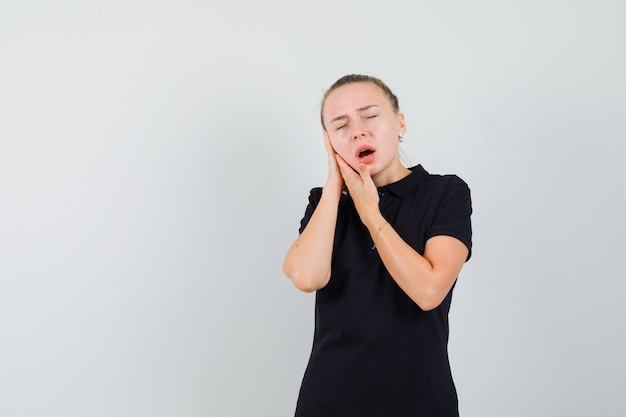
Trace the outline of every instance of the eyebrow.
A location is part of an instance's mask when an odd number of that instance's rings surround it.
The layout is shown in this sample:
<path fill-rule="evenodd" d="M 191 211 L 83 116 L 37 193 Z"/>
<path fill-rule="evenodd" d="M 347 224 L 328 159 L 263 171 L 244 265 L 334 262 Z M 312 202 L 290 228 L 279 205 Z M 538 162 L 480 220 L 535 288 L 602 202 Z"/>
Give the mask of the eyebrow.
<path fill-rule="evenodd" d="M 360 112 L 368 110 L 375 107 L 378 107 L 378 105 L 374 104 L 370 104 L 372 105 L 367 105 L 359 108 L 358 107 L 357 112 Z M 347 117 L 347 115 L 343 114 L 345 115 L 340 115 L 335 117 L 328 122 L 330 124 L 339 120 L 346 119 Z"/>

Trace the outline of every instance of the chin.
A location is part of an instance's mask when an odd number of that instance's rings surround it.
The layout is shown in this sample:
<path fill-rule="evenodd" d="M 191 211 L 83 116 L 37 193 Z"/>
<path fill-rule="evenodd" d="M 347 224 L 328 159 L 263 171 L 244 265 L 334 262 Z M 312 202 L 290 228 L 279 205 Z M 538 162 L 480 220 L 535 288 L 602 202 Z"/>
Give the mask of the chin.
<path fill-rule="evenodd" d="M 366 167 L 369 174 L 372 177 L 380 173 L 380 171 L 376 165 L 374 164 L 376 163 L 369 163 L 371 164 L 366 164 Z"/>

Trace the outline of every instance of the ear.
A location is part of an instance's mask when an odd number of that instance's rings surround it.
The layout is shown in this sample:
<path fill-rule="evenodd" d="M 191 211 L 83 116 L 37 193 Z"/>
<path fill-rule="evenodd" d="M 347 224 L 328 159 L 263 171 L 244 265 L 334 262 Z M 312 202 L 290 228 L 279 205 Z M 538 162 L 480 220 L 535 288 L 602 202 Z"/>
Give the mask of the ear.
<path fill-rule="evenodd" d="M 399 113 L 397 114 L 399 126 L 399 133 L 402 137 L 406 132 L 406 127 L 404 119 L 404 115 L 403 113 Z"/>

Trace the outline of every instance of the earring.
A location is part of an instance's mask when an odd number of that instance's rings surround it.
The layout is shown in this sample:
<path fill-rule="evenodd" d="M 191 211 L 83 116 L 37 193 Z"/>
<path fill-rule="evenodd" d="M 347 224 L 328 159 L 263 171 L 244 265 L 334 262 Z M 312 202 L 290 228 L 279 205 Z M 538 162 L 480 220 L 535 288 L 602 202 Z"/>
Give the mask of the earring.
<path fill-rule="evenodd" d="M 400 134 L 398 139 L 400 143 L 401 141 L 401 144 L 404 140 L 403 141 L 404 137 L 403 134 Z"/>

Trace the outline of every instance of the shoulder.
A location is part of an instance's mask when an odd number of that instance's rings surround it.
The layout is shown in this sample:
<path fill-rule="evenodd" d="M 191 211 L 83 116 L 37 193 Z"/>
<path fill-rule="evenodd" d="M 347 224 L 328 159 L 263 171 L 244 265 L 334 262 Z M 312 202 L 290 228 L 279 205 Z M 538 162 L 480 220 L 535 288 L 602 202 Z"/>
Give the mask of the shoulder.
<path fill-rule="evenodd" d="M 310 189 L 308 197 L 308 205 L 311 206 L 315 207 L 319 202 L 321 198 L 322 194 L 322 187 L 314 187 Z"/>
<path fill-rule="evenodd" d="M 309 195 L 309 199 L 313 199 L 317 201 L 321 198 L 322 192 L 322 187 L 314 187 L 310 190 Z"/>
<path fill-rule="evenodd" d="M 439 187 L 462 187 L 469 188 L 468 184 L 459 176 L 455 174 L 437 174 L 427 173 L 424 181 L 432 186 Z"/>
<path fill-rule="evenodd" d="M 463 196 L 467 196 L 469 199 L 470 190 L 469 186 L 463 179 L 458 176 L 453 174 L 447 175 L 441 175 L 433 179 L 433 185 L 436 189 L 436 190 L 444 195 L 452 195 L 460 198 Z"/>
<path fill-rule="evenodd" d="M 459 176 L 455 174 L 434 174 L 427 171 L 420 165 L 412 168 L 412 176 L 416 176 L 414 181 L 419 184 L 422 189 L 428 193 L 436 193 L 434 194 L 452 192 L 465 192 L 469 193 L 469 185 Z"/>
<path fill-rule="evenodd" d="M 457 204 L 461 201 L 466 201 L 471 205 L 470 189 L 467 183 L 463 179 L 456 175 L 452 174 L 446 175 L 432 175 L 430 181 L 430 194 L 434 199 L 439 201 L 443 204 Z"/>
<path fill-rule="evenodd" d="M 469 251 L 467 260 L 471 257 L 472 249 L 472 235 L 471 216 L 473 211 L 469 185 L 462 178 L 455 174 L 442 175 L 428 174 L 421 197 L 428 201 L 426 212 L 429 222 L 427 236 L 428 238 L 440 235 L 450 236 L 456 238 L 465 244 Z"/>
<path fill-rule="evenodd" d="M 321 199 L 323 188 L 321 187 L 313 187 L 309 193 L 309 205 L 316 206 Z M 340 205 L 344 204 L 348 201 L 351 201 L 347 192 L 348 191 L 343 191 L 340 201 Z"/>

